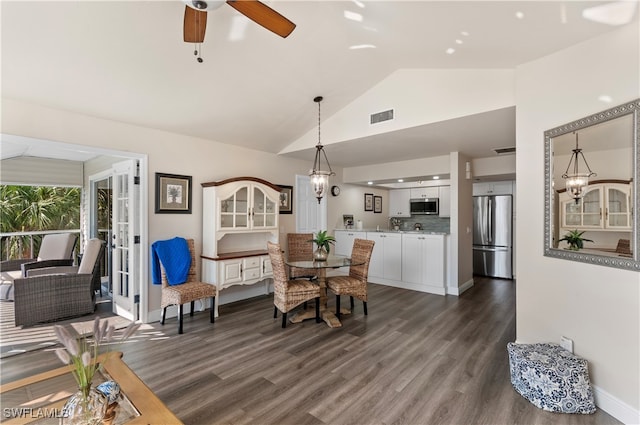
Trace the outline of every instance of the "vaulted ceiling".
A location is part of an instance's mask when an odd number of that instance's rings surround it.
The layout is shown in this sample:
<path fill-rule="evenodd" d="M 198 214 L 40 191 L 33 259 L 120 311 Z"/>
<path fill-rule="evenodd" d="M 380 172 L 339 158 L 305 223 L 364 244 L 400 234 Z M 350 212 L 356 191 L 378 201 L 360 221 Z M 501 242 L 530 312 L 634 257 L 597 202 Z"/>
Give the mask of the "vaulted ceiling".
<path fill-rule="evenodd" d="M 512 68 L 608 31 L 638 15 L 635 2 L 573 1 L 321 1 L 270 1 L 264 2 L 298 25 L 286 40 L 260 27 L 227 5 L 208 13 L 207 34 L 201 48 L 203 63 L 197 63 L 193 45 L 182 42 L 184 3 L 175 1 L 1 1 L 2 33 L 2 96 L 82 114 L 278 153 L 317 125 L 317 108 L 312 98 L 323 94 L 322 117 L 333 116 L 393 72 L 405 68 Z M 393 135 L 393 150 L 389 146 L 389 135 L 379 135 L 335 144 L 332 162 L 344 166 L 412 158 L 412 146 L 432 134 L 462 146 L 469 142 L 489 152 L 492 147 L 515 146 L 514 110 L 510 108 L 490 114 L 396 131 Z M 378 149 L 368 149 L 365 159 L 361 147 L 363 142 Z M 478 118 L 484 118 L 492 125 L 480 125 Z"/>

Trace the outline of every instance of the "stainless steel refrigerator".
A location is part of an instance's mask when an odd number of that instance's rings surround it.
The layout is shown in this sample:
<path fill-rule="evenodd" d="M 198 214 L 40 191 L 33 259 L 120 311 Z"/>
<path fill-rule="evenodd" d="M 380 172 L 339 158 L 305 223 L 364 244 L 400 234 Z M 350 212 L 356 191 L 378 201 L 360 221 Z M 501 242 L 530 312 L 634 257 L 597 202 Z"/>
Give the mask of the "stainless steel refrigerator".
<path fill-rule="evenodd" d="M 474 196 L 473 237 L 473 273 L 479 275 L 512 279 L 512 195 L 488 195 L 486 196 Z"/>

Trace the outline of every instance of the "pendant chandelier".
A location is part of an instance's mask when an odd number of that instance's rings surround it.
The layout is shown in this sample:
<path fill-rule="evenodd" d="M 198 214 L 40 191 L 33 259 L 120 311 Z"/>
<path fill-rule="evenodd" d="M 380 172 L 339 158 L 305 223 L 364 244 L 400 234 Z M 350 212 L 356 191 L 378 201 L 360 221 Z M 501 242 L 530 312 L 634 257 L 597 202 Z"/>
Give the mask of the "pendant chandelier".
<path fill-rule="evenodd" d="M 327 157 L 320 139 L 320 104 L 323 99 L 323 96 L 318 96 L 313 99 L 318 105 L 318 142 L 316 146 L 316 152 L 313 167 L 309 174 L 311 185 L 319 204 L 322 198 L 326 193 L 329 186 L 329 177 L 335 175 L 331 168 Z M 323 157 L 326 164 L 326 170 L 322 170 L 321 161 Z"/>
<path fill-rule="evenodd" d="M 593 172 L 592 172 L 578 144 L 578 133 L 574 132 L 576 139 L 576 147 L 571 151 L 573 152 L 566 170 L 562 177 L 562 178 L 566 179 L 565 184 L 567 192 L 577 203 L 584 193 L 584 189 L 588 186 L 589 177 L 597 175 Z M 581 156 L 588 172 L 580 172 L 578 164 L 579 158 Z M 573 163 L 572 173 L 569 172 Z"/>

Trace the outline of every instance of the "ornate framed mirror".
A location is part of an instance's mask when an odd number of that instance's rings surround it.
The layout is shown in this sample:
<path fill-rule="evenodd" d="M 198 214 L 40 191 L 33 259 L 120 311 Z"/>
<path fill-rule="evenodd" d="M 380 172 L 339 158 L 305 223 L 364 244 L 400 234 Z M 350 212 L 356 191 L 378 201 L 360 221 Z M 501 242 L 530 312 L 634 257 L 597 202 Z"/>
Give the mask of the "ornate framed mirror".
<path fill-rule="evenodd" d="M 544 132 L 545 150 L 545 222 L 544 255 L 564 259 L 624 269 L 640 271 L 640 244 L 637 212 L 640 205 L 638 194 L 638 177 L 640 135 L 638 128 L 640 109 L 640 99 L 631 101 L 560 126 Z M 585 175 L 588 181 L 585 186 Z"/>

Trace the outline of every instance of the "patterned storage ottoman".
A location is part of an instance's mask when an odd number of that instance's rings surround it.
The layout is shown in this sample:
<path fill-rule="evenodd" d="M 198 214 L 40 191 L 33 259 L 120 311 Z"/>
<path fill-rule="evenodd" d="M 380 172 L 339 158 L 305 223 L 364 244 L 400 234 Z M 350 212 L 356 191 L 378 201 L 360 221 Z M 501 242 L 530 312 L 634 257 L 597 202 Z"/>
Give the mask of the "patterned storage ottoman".
<path fill-rule="evenodd" d="M 509 355 L 511 382 L 516 391 L 536 406 L 544 410 L 554 412 L 591 414 L 596 411 L 593 393 L 590 382 L 586 360 L 575 355 L 556 344 L 545 343 L 529 344 L 522 344 L 508 343 L 507 347 Z"/>

